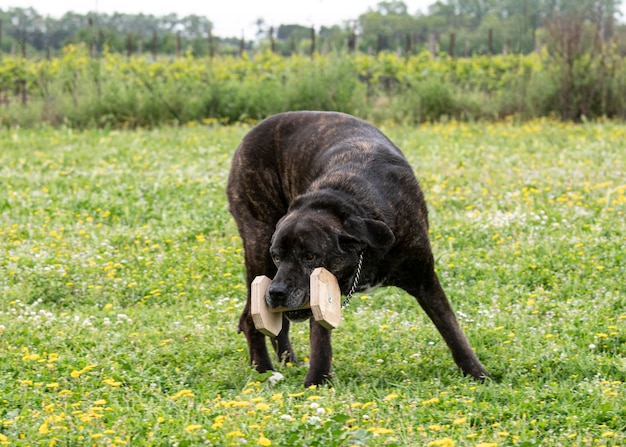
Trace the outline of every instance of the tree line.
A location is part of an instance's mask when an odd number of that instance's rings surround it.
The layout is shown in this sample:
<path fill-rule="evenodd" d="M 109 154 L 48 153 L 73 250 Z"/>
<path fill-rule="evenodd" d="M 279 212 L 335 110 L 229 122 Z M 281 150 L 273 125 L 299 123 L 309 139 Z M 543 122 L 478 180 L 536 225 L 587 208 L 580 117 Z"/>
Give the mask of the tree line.
<path fill-rule="evenodd" d="M 263 18 L 258 18 L 256 36 L 213 36 L 213 23 L 209 18 L 196 15 L 180 17 L 174 14 L 159 17 L 145 14 L 78 14 L 70 12 L 59 18 L 45 17 L 32 8 L 16 8 L 0 9 L 0 52 L 39 54 L 57 52 L 68 44 L 87 43 L 97 52 L 107 48 L 111 51 L 121 52 L 154 51 L 160 54 L 173 54 L 182 50 L 200 56 L 270 49 L 284 55 L 307 51 L 331 52 L 344 50 L 366 52 L 394 51 L 410 53 L 425 48 L 435 51 L 446 51 L 453 55 L 494 54 L 505 52 L 531 53 L 550 35 L 550 27 L 563 23 L 577 23 L 599 43 L 615 42 L 621 54 L 626 54 L 626 25 L 620 23 L 620 0 L 442 0 L 434 2 L 424 13 L 411 13 L 403 0 L 380 1 L 376 7 L 355 16 L 354 20 L 316 30 L 297 24 L 282 24 L 275 29 L 267 26 Z"/>

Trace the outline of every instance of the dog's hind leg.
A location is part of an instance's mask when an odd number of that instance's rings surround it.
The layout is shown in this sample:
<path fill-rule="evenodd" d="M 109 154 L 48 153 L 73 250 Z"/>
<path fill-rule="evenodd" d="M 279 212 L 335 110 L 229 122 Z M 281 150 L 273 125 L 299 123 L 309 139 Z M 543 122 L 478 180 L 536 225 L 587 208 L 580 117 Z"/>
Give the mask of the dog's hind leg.
<path fill-rule="evenodd" d="M 473 351 L 468 340 L 458 322 L 449 302 L 434 270 L 434 261 L 421 264 L 424 269 L 420 274 L 413 276 L 408 286 L 404 283 L 401 287 L 415 297 L 423 309 L 433 322 L 448 346 L 456 363 L 461 369 L 463 373 L 481 381 L 490 376 Z"/>

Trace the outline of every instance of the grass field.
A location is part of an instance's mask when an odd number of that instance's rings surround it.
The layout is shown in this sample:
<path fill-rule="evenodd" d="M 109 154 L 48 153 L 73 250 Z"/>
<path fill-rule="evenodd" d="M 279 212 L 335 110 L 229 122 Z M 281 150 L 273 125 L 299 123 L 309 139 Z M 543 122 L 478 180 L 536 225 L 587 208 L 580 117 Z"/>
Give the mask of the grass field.
<path fill-rule="evenodd" d="M 387 126 L 382 129 L 405 151 L 423 187 L 431 214 L 431 234 L 440 278 L 478 355 L 496 380 L 482 385 L 461 376 L 439 334 L 411 297 L 394 288 L 354 297 L 334 335 L 333 386 L 303 389 L 306 366 L 289 364 L 279 367 L 286 379 L 274 385 L 249 368 L 245 340 L 235 327 L 245 299 L 241 243 L 227 208 L 224 191 L 232 152 L 249 127 L 193 126 L 132 131 L 0 130 L 0 446 L 140 445 L 357 446 L 626 446 L 626 128 L 620 123 L 589 123 L 577 126 L 539 120 L 524 124 L 435 124 L 414 128 Z M 308 324 L 293 325 L 293 341 L 302 360 L 308 353 Z"/>

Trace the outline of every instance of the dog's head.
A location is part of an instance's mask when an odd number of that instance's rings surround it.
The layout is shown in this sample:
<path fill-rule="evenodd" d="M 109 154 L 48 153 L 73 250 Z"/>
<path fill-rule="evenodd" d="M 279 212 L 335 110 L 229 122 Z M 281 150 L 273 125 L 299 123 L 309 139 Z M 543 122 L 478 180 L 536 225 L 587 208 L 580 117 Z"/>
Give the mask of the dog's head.
<path fill-rule="evenodd" d="M 310 275 L 316 267 L 323 267 L 334 274 L 344 295 L 348 293 L 353 281 L 360 254 L 368 247 L 386 251 L 394 241 L 395 237 L 389 227 L 381 221 L 363 217 L 349 217 L 344 220 L 327 210 L 306 208 L 301 210 L 290 211 L 278 223 L 271 243 L 270 254 L 277 268 L 277 272 L 266 294 L 266 301 L 271 308 L 284 307 L 291 309 L 298 309 L 306 305 L 310 300 Z M 311 317 L 311 311 L 287 311 L 288 318 L 295 320 Z"/>

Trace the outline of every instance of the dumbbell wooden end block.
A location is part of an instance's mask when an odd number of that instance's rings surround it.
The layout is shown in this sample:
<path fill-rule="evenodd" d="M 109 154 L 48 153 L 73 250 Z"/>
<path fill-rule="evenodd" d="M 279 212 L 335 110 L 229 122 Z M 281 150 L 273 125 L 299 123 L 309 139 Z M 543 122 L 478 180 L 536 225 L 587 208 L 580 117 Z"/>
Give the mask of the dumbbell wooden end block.
<path fill-rule="evenodd" d="M 271 283 L 271 279 L 265 276 L 257 276 L 253 281 L 251 287 L 251 312 L 254 324 L 257 330 L 269 336 L 277 336 L 282 328 L 282 313 L 273 313 L 267 305 L 265 298 L 266 291 Z"/>
<path fill-rule="evenodd" d="M 337 328 L 341 320 L 341 292 L 336 279 L 333 274 L 320 266 L 314 270 L 310 277 L 310 306 L 315 320 L 327 329 Z M 251 313 L 256 329 L 268 336 L 277 336 L 282 328 L 282 312 L 289 309 L 284 308 L 270 309 L 265 300 L 265 294 L 272 280 L 265 276 L 257 276 L 252 283 L 251 292 Z"/>
<path fill-rule="evenodd" d="M 310 277 L 311 309 L 315 320 L 327 329 L 333 329 L 337 327 L 341 320 L 341 292 L 337 281 L 334 275 L 326 269 L 319 267 L 314 270 Z"/>

